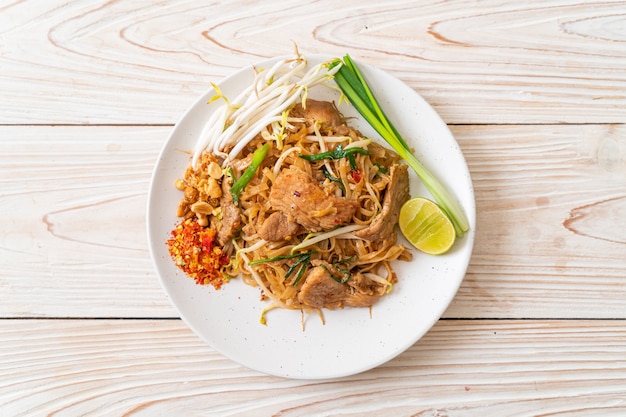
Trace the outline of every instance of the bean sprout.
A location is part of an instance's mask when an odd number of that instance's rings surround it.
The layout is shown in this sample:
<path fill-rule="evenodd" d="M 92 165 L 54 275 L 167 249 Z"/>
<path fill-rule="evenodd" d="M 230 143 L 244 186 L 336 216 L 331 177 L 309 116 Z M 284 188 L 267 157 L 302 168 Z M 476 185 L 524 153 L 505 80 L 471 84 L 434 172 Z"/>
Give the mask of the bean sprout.
<path fill-rule="evenodd" d="M 310 88 L 331 79 L 340 67 L 335 67 L 327 71 L 326 63 L 317 64 L 303 74 L 307 64 L 306 58 L 298 54 L 295 59 L 284 59 L 277 62 L 267 71 L 260 71 L 255 69 L 255 79 L 253 85 L 245 90 L 231 102 L 224 97 L 218 87 L 214 86 L 217 94 L 209 102 L 220 98 L 224 99 L 224 103 L 214 111 L 204 127 L 194 150 L 192 161 L 192 166 L 196 166 L 202 152 L 208 149 L 214 154 L 224 157 L 224 166 L 237 156 L 246 145 L 269 124 L 282 120 L 282 113 L 297 101 L 305 98 Z M 226 155 L 225 149 L 235 145 Z"/>

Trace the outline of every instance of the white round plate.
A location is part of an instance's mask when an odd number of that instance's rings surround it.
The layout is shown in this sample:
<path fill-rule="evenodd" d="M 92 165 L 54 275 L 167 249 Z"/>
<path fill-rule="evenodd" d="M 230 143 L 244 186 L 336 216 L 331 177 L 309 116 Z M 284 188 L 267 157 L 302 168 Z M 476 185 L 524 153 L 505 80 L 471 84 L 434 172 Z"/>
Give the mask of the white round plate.
<path fill-rule="evenodd" d="M 147 212 L 147 225 L 150 251 L 163 288 L 184 322 L 200 337 L 214 349 L 244 366 L 267 374 L 298 379 L 324 379 L 351 375 L 371 369 L 392 359 L 414 344 L 436 323 L 455 295 L 465 275 L 474 242 L 475 206 L 472 182 L 464 157 L 446 124 L 422 97 L 401 81 L 374 67 L 356 61 L 386 113 L 421 160 L 459 200 L 469 220 L 470 230 L 443 256 L 429 256 L 414 250 L 413 261 L 393 264 L 399 280 L 391 293 L 381 298 L 372 308 L 348 308 L 324 312 L 325 325 L 315 313 L 304 315 L 304 330 L 301 311 L 274 309 L 267 314 L 267 325 L 260 324 L 261 313 L 267 304 L 261 301 L 259 289 L 245 285 L 241 279 L 233 279 L 220 290 L 197 285 L 174 265 L 169 255 L 166 241 L 178 220 L 176 210 L 182 195 L 174 186 L 175 180 L 182 177 L 189 162 L 189 154 L 182 151 L 193 149 L 197 138 L 215 105 L 206 103 L 215 93 L 211 88 L 192 105 L 176 125 L 162 150 L 157 162 L 150 185 Z M 226 97 L 233 97 L 253 81 L 253 66 L 238 71 L 218 84 Z M 383 144 L 380 138 L 349 104 L 342 100 L 339 109 L 344 115 L 355 117 L 350 123 L 365 135 Z M 339 91 L 318 85 L 309 91 L 310 98 L 339 101 Z M 411 196 L 431 196 L 411 172 Z M 329 60 L 331 56 L 311 55 L 306 57 L 310 66 Z M 255 64 L 255 68 L 268 68 L 282 56 Z"/>

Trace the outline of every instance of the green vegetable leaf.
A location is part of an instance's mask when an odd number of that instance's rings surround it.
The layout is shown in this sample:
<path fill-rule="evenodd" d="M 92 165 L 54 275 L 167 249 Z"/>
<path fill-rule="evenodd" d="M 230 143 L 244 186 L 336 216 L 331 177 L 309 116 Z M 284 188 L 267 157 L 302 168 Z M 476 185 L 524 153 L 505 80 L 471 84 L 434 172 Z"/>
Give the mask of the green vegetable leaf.
<path fill-rule="evenodd" d="M 297 259 L 288 269 L 285 274 L 285 278 L 289 278 L 298 267 L 300 267 L 296 276 L 292 284 L 294 287 L 298 285 L 299 282 L 303 276 L 308 266 L 311 256 L 316 251 L 309 251 L 303 253 L 284 255 L 276 256 L 276 257 L 260 259 L 249 262 L 249 265 L 256 265 L 258 264 L 272 262 L 289 259 Z"/>
<path fill-rule="evenodd" d="M 290 259 L 308 256 L 312 255 L 316 251 L 307 251 L 309 252 L 301 253 L 284 255 L 276 256 L 277 257 L 259 259 L 249 262 L 249 265 L 255 265 L 264 263 L 275 262 L 281 260 Z"/>
<path fill-rule="evenodd" d="M 322 172 L 325 177 L 332 182 L 336 182 L 341 189 L 341 190 L 345 192 L 345 187 L 341 179 L 330 174 L 325 167 L 322 167 Z"/>
<path fill-rule="evenodd" d="M 352 274 L 349 270 L 343 269 L 338 268 L 336 265 L 333 265 L 336 270 L 340 272 L 344 276 L 338 276 L 332 273 L 329 269 L 329 268 L 322 264 L 320 266 L 330 275 L 332 279 L 339 283 L 343 284 L 345 283 L 351 278 Z"/>
<path fill-rule="evenodd" d="M 306 160 L 311 162 L 316 161 L 327 159 L 335 159 L 348 158 L 350 163 L 351 169 L 356 169 L 356 163 L 355 159 L 354 154 L 357 153 L 365 155 L 370 155 L 370 152 L 366 149 L 358 147 L 343 149 L 340 143 L 333 151 L 329 151 L 311 155 L 306 155 L 300 154 L 299 157 Z"/>

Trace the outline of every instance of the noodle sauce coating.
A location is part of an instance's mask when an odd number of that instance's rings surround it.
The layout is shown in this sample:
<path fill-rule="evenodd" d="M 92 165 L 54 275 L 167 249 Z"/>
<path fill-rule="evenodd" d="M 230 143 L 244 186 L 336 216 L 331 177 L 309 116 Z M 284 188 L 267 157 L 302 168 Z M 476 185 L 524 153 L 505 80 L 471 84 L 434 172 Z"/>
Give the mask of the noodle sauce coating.
<path fill-rule="evenodd" d="M 186 228 L 187 241 L 201 241 L 203 236 L 211 236 L 211 257 L 193 244 L 181 244 L 177 236 L 168 241 L 171 255 L 178 267 L 200 284 L 212 284 L 217 290 L 232 277 L 240 274 L 244 282 L 261 290 L 261 299 L 271 301 L 271 307 L 306 310 L 333 309 L 346 307 L 369 307 L 391 290 L 398 279 L 392 267 L 394 261 L 411 259 L 412 253 L 397 241 L 396 225 L 400 206 L 409 197 L 407 168 L 395 152 L 362 137 L 361 133 L 350 127 L 332 102 L 307 100 L 305 105 L 298 104 L 290 110 L 288 123 L 268 125 L 232 161 L 205 151 L 201 156 L 197 168 L 189 167 L 177 186 L 184 194 L 177 211 L 181 221 L 174 231 Z M 255 150 L 268 141 L 272 146 L 235 202 L 230 194 L 232 184 L 250 164 Z M 312 155 L 313 161 L 303 159 Z"/>

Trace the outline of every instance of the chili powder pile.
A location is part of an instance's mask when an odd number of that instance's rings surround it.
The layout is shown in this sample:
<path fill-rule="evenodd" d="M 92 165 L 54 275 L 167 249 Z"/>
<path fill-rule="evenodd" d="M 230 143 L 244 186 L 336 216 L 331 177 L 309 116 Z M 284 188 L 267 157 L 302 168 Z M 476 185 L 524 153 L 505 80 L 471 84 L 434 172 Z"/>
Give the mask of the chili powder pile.
<path fill-rule="evenodd" d="M 201 226 L 192 219 L 185 219 L 172 230 L 171 237 L 167 242 L 170 254 L 176 265 L 199 285 L 211 285 L 216 289 L 220 289 L 222 285 L 230 279 L 224 270 L 230 261 L 230 256 L 224 253 L 221 247 L 216 245 L 216 234 L 214 230 Z"/>

